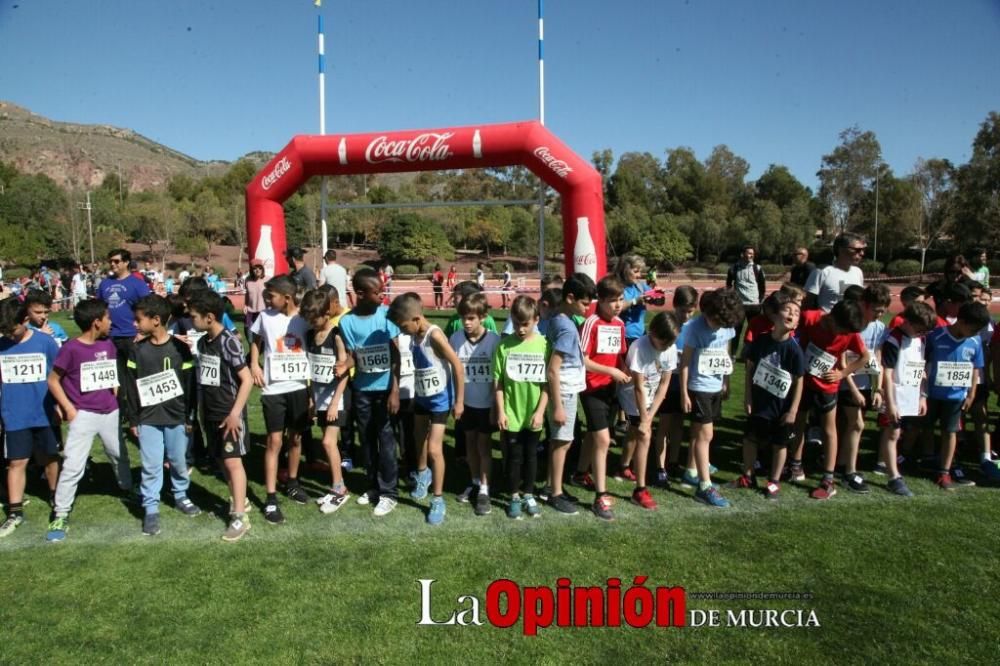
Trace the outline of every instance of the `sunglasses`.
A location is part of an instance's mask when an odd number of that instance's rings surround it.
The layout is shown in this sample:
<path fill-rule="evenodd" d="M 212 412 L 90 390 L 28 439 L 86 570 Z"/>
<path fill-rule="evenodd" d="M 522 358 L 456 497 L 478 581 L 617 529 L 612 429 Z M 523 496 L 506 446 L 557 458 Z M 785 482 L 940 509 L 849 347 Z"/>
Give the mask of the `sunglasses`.
<path fill-rule="evenodd" d="M 865 247 L 849 247 L 848 250 L 854 253 L 863 253 L 865 252 L 867 248 Z"/>
<path fill-rule="evenodd" d="M 119 259 L 111 258 L 113 259 L 109 259 L 109 263 L 113 265 L 114 264 L 118 264 L 123 263 L 123 259 Z"/>

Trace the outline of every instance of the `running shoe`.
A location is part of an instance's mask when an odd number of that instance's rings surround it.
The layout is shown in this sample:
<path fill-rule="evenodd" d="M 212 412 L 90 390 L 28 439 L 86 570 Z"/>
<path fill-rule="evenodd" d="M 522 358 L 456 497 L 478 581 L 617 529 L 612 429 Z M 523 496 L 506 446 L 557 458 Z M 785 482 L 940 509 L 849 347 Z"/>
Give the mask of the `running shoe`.
<path fill-rule="evenodd" d="M 642 508 L 648 510 L 655 510 L 657 507 L 657 503 L 646 488 L 638 489 L 632 492 L 631 501 Z"/>

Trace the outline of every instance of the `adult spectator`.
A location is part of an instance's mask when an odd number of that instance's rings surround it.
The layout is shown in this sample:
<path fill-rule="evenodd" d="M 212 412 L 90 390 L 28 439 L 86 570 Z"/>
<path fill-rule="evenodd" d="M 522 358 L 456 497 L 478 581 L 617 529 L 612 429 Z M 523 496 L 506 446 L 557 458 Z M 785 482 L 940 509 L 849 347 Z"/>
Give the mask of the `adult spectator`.
<path fill-rule="evenodd" d="M 798 247 L 793 254 L 793 266 L 790 273 L 789 281 L 794 284 L 804 289 L 808 279 L 811 274 L 816 268 L 815 264 L 808 260 L 809 254 L 808 249 L 804 247 Z"/>
<path fill-rule="evenodd" d="M 936 301 L 943 300 L 950 284 L 959 283 L 968 287 L 975 281 L 970 277 L 973 273 L 968 262 L 964 256 L 960 254 L 948 256 L 945 263 L 942 277 L 927 287 L 927 294 Z"/>
<path fill-rule="evenodd" d="M 161 281 L 161 277 L 159 272 L 155 268 L 150 261 L 146 261 L 142 272 L 148 286 L 152 287 L 156 285 L 156 283 Z"/>
<path fill-rule="evenodd" d="M 87 299 L 87 276 L 82 265 L 78 265 L 75 270 L 71 279 L 71 292 L 72 302 L 74 307 L 82 300 Z"/>
<path fill-rule="evenodd" d="M 341 303 L 346 303 L 348 299 L 347 295 L 348 289 L 347 270 L 337 262 L 337 252 L 333 249 L 328 249 L 324 256 L 325 264 L 320 274 L 320 284 L 327 284 L 333 286 L 336 290 Z"/>
<path fill-rule="evenodd" d="M 286 250 L 285 255 L 289 265 L 289 275 L 296 283 L 300 294 L 305 291 L 311 290 L 317 288 L 317 282 L 316 277 L 311 268 L 307 266 L 304 260 L 304 250 L 300 247 L 291 247 Z"/>
<path fill-rule="evenodd" d="M 202 276 L 211 290 L 217 293 L 221 292 L 223 289 L 222 281 L 214 271 L 213 267 L 209 265 L 206 265 L 203 270 L 203 274 Z"/>
<path fill-rule="evenodd" d="M 97 298 L 107 303 L 111 321 L 110 335 L 117 351 L 117 365 L 119 381 L 123 382 L 126 375 L 126 364 L 137 334 L 133 306 L 142 298 L 150 294 L 150 290 L 143 278 L 133 275 L 129 269 L 131 257 L 130 251 L 118 248 L 108 253 L 111 274 L 103 279 L 98 287 Z M 124 400 L 125 391 L 119 391 L 119 405 Z"/>
<path fill-rule="evenodd" d="M 177 281 L 178 285 L 182 285 L 191 275 L 190 271 L 185 267 L 180 272 L 177 277 Z"/>
<path fill-rule="evenodd" d="M 766 281 L 763 269 L 755 261 L 755 249 L 751 246 L 745 246 L 742 250 L 740 259 L 730 267 L 727 273 L 726 284 L 726 289 L 735 289 L 744 307 L 745 321 L 760 314 L 760 305 L 766 296 Z M 741 322 L 736 329 L 736 334 L 731 344 L 731 353 L 735 355 L 739 345 L 743 323 Z"/>
<path fill-rule="evenodd" d="M 977 282 L 985 287 L 989 287 L 990 273 L 987 265 L 988 257 L 985 249 L 978 248 L 973 251 L 972 257 L 971 266 L 966 268 L 966 275 L 975 282 Z"/>
<path fill-rule="evenodd" d="M 841 300 L 845 290 L 852 285 L 864 286 L 864 277 L 859 265 L 867 248 L 867 244 L 863 236 L 848 231 L 838 235 L 833 241 L 834 263 L 821 269 L 814 270 L 805 284 L 806 295 L 804 309 L 820 309 L 827 313 Z"/>
<path fill-rule="evenodd" d="M 250 264 L 250 272 L 245 283 L 244 315 L 245 319 L 245 330 L 248 340 L 252 345 L 254 338 L 251 327 L 254 321 L 265 308 L 264 291 L 265 278 L 264 263 L 259 259 L 251 259 Z"/>

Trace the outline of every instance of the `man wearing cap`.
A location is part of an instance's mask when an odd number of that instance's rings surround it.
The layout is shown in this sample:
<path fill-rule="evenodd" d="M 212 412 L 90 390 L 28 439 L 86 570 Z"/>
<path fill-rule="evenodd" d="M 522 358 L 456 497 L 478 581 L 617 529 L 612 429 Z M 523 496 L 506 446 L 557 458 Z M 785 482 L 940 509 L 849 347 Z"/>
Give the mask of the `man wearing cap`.
<path fill-rule="evenodd" d="M 290 247 L 286 252 L 286 258 L 289 264 L 289 276 L 295 281 L 298 286 L 300 291 L 308 291 L 317 287 L 317 282 L 316 277 L 311 268 L 306 265 L 304 261 L 304 250 L 300 247 Z"/>

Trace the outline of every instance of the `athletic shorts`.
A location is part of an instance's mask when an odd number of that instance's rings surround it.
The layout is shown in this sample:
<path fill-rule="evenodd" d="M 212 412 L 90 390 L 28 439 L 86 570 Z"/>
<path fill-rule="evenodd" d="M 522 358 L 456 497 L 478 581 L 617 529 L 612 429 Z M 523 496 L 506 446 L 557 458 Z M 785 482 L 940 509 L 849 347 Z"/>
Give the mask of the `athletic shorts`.
<path fill-rule="evenodd" d="M 836 409 L 838 402 L 838 392 L 828 393 L 817 391 L 804 387 L 800 409 L 806 409 L 813 410 L 818 414 L 825 414 Z"/>
<path fill-rule="evenodd" d="M 926 428 L 932 430 L 940 423 L 941 433 L 957 433 L 960 429 L 962 400 L 939 400 L 928 398 L 927 403 L 927 413 L 925 417 Z"/>
<path fill-rule="evenodd" d="M 746 419 L 745 432 L 745 437 L 759 444 L 771 444 L 775 446 L 784 447 L 791 445 L 797 439 L 794 424 L 783 423 L 779 420 L 763 418 L 752 415 Z"/>
<path fill-rule="evenodd" d="M 549 431 L 547 439 L 565 442 L 572 442 L 575 438 L 575 427 L 577 419 L 578 403 L 580 394 L 576 393 L 563 393 L 559 395 L 566 418 L 566 422 L 559 428 L 552 419 L 552 412 L 553 406 L 551 400 L 546 413 Z"/>
<path fill-rule="evenodd" d="M 856 407 L 860 407 L 864 413 L 872 409 L 872 388 L 859 389 L 864 401 L 861 405 L 857 404 L 850 390 L 842 390 L 838 392 L 838 405 L 842 405 Z"/>
<path fill-rule="evenodd" d="M 683 414 L 681 402 L 681 394 L 679 381 L 672 376 L 667 392 L 658 410 L 658 415 L 675 414 Z"/>
<path fill-rule="evenodd" d="M 587 432 L 597 432 L 610 428 L 614 411 L 618 409 L 616 386 L 613 382 L 612 384 L 592 391 L 586 391 L 580 394 L 580 399 L 587 422 Z"/>
<path fill-rule="evenodd" d="M 206 447 L 214 458 L 221 459 L 240 458 L 248 454 L 247 441 L 247 424 L 244 420 L 242 428 L 237 436 L 224 438 L 219 422 L 204 422 L 204 434 Z"/>
<path fill-rule="evenodd" d="M 304 388 L 289 392 L 271 395 L 263 395 L 261 399 L 266 429 L 268 433 L 282 432 L 286 429 L 301 433 L 310 427 L 308 409 L 308 388 Z"/>
<path fill-rule="evenodd" d="M 692 404 L 692 409 L 690 416 L 692 423 L 707 424 L 711 424 L 721 419 L 722 403 L 722 392 L 707 393 L 709 392 L 687 391 Z"/>
<path fill-rule="evenodd" d="M 990 392 L 985 384 L 978 384 L 977 387 L 976 392 L 974 396 L 972 404 L 976 405 L 987 401 L 990 394 Z"/>
<path fill-rule="evenodd" d="M 429 417 L 431 425 L 441 425 L 446 424 L 451 410 L 439 411 L 431 411 L 414 402 L 413 411 L 416 416 Z"/>
<path fill-rule="evenodd" d="M 487 408 L 478 408 L 465 406 L 460 420 L 462 429 L 467 433 L 491 434 L 496 430 L 495 426 L 491 423 L 491 409 Z"/>
<path fill-rule="evenodd" d="M 324 410 L 317 412 L 317 424 L 322 431 L 329 427 L 334 427 L 343 428 L 346 422 L 347 412 L 343 410 L 338 411 L 335 419 L 331 421 L 329 418 L 329 414 L 328 410 Z"/>
<path fill-rule="evenodd" d="M 4 442 L 4 452 L 6 460 L 19 460 L 31 458 L 35 452 L 47 456 L 57 456 L 59 449 L 59 443 L 52 426 L 42 426 L 11 431 L 5 431 Z"/>
<path fill-rule="evenodd" d="M 890 427 L 897 428 L 907 431 L 920 428 L 923 424 L 925 417 L 911 416 L 907 416 L 901 417 L 899 421 L 891 422 L 887 414 L 883 412 L 878 415 L 878 425 L 881 429 Z"/>

